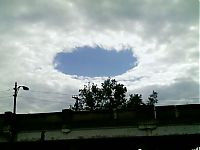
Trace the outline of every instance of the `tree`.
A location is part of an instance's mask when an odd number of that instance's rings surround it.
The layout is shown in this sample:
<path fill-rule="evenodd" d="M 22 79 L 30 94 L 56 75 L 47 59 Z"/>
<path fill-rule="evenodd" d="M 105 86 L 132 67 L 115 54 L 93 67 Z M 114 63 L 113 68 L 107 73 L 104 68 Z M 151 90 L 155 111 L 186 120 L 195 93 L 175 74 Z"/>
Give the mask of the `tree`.
<path fill-rule="evenodd" d="M 106 80 L 101 84 L 102 88 L 102 92 L 103 100 L 102 98 L 103 102 L 102 100 L 103 105 L 103 109 L 109 109 L 122 108 L 124 104 L 125 106 L 126 100 L 126 94 L 127 90 L 124 86 L 123 84 L 117 83 L 118 82 L 114 79 L 107 78 L 109 79 Z"/>
<path fill-rule="evenodd" d="M 114 79 L 108 78 L 102 83 L 100 88 L 95 84 L 88 83 L 88 85 L 84 85 L 84 89 L 79 89 L 79 93 L 78 96 L 73 97 L 76 101 L 73 108 L 72 109 L 76 111 L 81 110 L 91 110 L 91 111 L 95 110 L 108 109 L 113 110 L 111 109 L 131 108 L 136 107 L 141 105 L 145 105 L 142 100 L 142 95 L 140 94 L 130 94 L 129 100 L 126 99 L 126 95 L 127 89 L 124 85 L 119 83 Z M 157 97 L 158 93 L 154 91 L 153 92 L 148 98 L 147 105 L 155 105 L 158 101 Z"/>
<path fill-rule="evenodd" d="M 76 110 L 89 110 L 106 109 L 110 109 L 121 108 L 126 105 L 126 94 L 127 90 L 125 86 L 123 84 L 117 83 L 118 82 L 114 79 L 111 79 L 109 78 L 102 83 L 101 84 L 101 88 L 94 84 L 88 83 L 88 85 L 84 85 L 84 87 L 83 89 L 79 89 L 79 93 L 78 97 L 72 97 L 77 100 L 76 101 L 74 107 L 71 109 Z"/>
<path fill-rule="evenodd" d="M 144 104 L 142 100 L 142 95 L 140 94 L 141 95 L 137 94 L 132 95 L 134 94 L 130 94 L 129 101 L 127 103 L 127 108 L 133 108 L 141 105 L 145 105 Z"/>
<path fill-rule="evenodd" d="M 101 89 L 96 86 L 98 85 L 92 84 L 91 89 L 93 99 L 94 103 L 94 109 L 96 110 L 97 109 L 101 109 L 102 105 L 102 96 L 103 98 L 102 94 L 102 90 Z"/>
<path fill-rule="evenodd" d="M 153 93 L 149 95 L 151 96 L 148 97 L 147 105 L 155 105 L 158 101 L 157 97 L 158 93 L 157 92 L 153 90 Z"/>
<path fill-rule="evenodd" d="M 90 110 L 94 110 L 98 108 L 99 106 L 100 108 L 100 104 L 99 103 L 101 102 L 100 97 L 100 90 L 97 86 L 97 85 L 88 83 L 88 85 L 84 85 L 84 88 L 79 90 L 79 95 L 80 101 L 84 104 L 83 109 Z"/>

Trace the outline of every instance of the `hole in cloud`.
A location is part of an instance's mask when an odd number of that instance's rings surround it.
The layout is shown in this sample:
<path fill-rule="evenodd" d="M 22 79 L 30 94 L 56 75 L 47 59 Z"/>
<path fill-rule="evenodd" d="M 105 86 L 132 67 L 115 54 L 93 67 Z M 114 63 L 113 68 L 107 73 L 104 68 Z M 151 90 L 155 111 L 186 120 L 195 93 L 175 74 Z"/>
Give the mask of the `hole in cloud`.
<path fill-rule="evenodd" d="M 86 76 L 91 77 L 110 76 L 114 76 L 119 75 L 124 73 L 128 70 L 136 66 L 137 59 L 133 55 L 132 51 L 130 49 L 126 49 L 122 51 L 117 52 L 116 50 L 108 50 L 98 47 L 93 48 L 91 47 L 78 47 L 73 50 L 73 51 L 69 53 L 63 52 L 59 53 L 55 56 L 54 63 L 55 69 L 63 73 L 70 75 Z"/>

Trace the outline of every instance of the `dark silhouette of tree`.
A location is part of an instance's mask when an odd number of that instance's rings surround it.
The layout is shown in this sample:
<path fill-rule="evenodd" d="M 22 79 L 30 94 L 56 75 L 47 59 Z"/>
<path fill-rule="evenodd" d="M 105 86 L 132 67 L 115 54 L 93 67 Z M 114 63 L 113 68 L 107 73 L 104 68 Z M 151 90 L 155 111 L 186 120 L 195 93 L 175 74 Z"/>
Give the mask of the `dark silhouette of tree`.
<path fill-rule="evenodd" d="M 90 110 L 94 110 L 99 108 L 100 107 L 101 99 L 101 90 L 96 86 L 98 85 L 92 84 L 91 86 L 91 83 L 88 83 L 88 85 L 84 85 L 84 88 L 79 90 L 79 96 L 80 100 L 84 105 L 83 104 L 83 109 Z"/>
<path fill-rule="evenodd" d="M 119 83 L 114 79 L 108 78 L 102 83 L 100 88 L 95 84 L 88 83 L 88 85 L 84 85 L 84 89 L 79 89 L 79 92 L 78 96 L 73 97 L 76 101 L 72 110 L 78 111 L 81 110 L 91 110 L 89 111 L 97 110 L 108 109 L 110 110 L 115 109 L 130 108 L 134 108 L 141 105 L 145 105 L 143 102 L 141 94 L 130 94 L 129 100 L 126 99 L 126 95 L 127 89 L 124 85 Z M 153 92 L 148 98 L 147 105 L 155 105 L 158 101 L 157 97 L 158 93 L 154 91 Z"/>
<path fill-rule="evenodd" d="M 124 86 L 123 84 L 117 83 L 118 82 L 114 79 L 111 79 L 109 78 L 102 83 L 101 84 L 101 88 L 98 88 L 97 85 L 89 83 L 87 84 L 89 85 L 84 85 L 84 87 L 83 89 L 79 89 L 79 93 L 78 97 L 72 97 L 77 100 L 76 101 L 73 108 L 72 109 L 76 111 L 79 110 L 90 110 L 109 109 L 121 108 L 126 105 L 126 94 L 127 90 Z"/>
<path fill-rule="evenodd" d="M 125 99 L 127 90 L 126 88 L 123 84 L 117 83 L 118 82 L 114 79 L 107 78 L 109 79 L 106 80 L 101 84 L 102 88 L 103 104 L 103 109 L 109 109 L 122 108 L 126 103 L 126 97 Z"/>
<path fill-rule="evenodd" d="M 140 94 L 133 94 L 135 95 L 131 94 L 130 95 L 129 100 L 127 102 L 127 108 L 132 108 L 142 105 L 144 105 L 142 98 L 142 95 Z"/>
<path fill-rule="evenodd" d="M 94 103 L 94 109 L 92 110 L 101 109 L 102 105 L 102 97 L 103 99 L 102 93 L 102 89 L 98 88 L 97 85 L 93 84 L 92 83 L 91 90 Z"/>
<path fill-rule="evenodd" d="M 158 93 L 157 92 L 153 90 L 153 93 L 149 95 L 151 96 L 148 97 L 147 105 L 155 105 L 158 101 L 157 97 Z"/>

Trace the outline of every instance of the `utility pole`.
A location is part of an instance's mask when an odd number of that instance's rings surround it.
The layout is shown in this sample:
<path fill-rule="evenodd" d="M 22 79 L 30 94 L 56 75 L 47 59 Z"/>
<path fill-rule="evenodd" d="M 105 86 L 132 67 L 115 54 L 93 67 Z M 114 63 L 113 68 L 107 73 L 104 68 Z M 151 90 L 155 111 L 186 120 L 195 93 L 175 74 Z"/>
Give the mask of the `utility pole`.
<path fill-rule="evenodd" d="M 75 111 L 78 111 L 79 107 L 78 109 L 79 105 L 79 103 L 80 97 L 79 99 L 77 95 L 73 95 L 72 98 L 74 98 L 76 101 L 74 107 L 75 105 Z"/>
<path fill-rule="evenodd" d="M 18 89 L 17 86 L 17 82 L 15 82 L 14 93 L 13 97 L 14 95 L 14 102 L 13 113 L 16 114 L 16 101 Z"/>

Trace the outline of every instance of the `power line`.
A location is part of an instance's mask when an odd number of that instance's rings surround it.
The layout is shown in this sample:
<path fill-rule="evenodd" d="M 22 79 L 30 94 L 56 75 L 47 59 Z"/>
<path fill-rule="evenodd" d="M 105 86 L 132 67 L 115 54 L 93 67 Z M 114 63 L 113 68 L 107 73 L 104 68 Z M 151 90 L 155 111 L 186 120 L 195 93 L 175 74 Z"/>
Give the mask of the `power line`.
<path fill-rule="evenodd" d="M 7 91 L 10 91 L 12 89 L 8 89 L 6 90 L 1 90 L 0 93 L 0 98 L 5 98 L 12 97 L 12 95 L 10 95 L 11 93 Z"/>
<path fill-rule="evenodd" d="M 43 95 L 39 94 L 34 94 L 29 96 L 36 97 L 44 97 L 45 100 L 46 98 L 50 99 L 48 98 L 53 99 L 64 99 L 65 97 L 65 99 L 70 97 L 71 99 L 71 95 L 64 95 L 60 94 L 62 95 L 58 94 L 53 95 L 55 94 L 47 94 Z"/>
<path fill-rule="evenodd" d="M 12 89 L 9 89 L 5 90 L 0 90 L 0 92 L 6 92 L 11 90 Z"/>
<path fill-rule="evenodd" d="M 1 96 L 0 98 L 8 98 L 13 96 L 11 95 L 7 96 Z"/>
<path fill-rule="evenodd" d="M 30 92 L 42 93 L 47 94 L 53 94 L 62 95 L 66 95 L 71 96 L 71 94 L 64 93 L 56 92 L 42 91 L 40 91 L 30 90 Z"/>
<path fill-rule="evenodd" d="M 61 101 L 57 101 L 50 99 L 38 98 L 32 97 L 22 96 L 18 96 L 20 97 L 30 99 L 32 100 L 33 99 L 39 100 L 44 102 L 48 102 L 61 103 L 65 103 L 66 105 L 66 102 Z"/>

